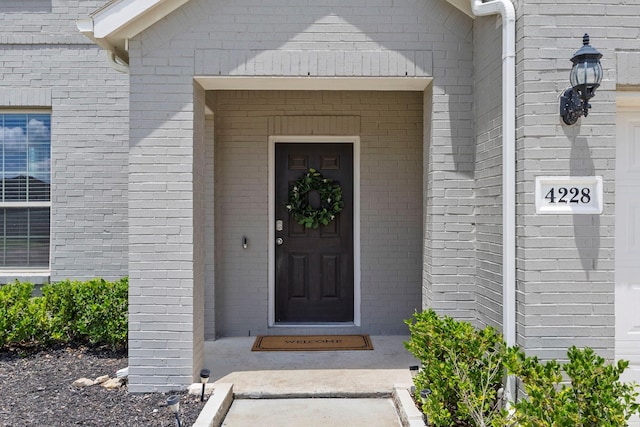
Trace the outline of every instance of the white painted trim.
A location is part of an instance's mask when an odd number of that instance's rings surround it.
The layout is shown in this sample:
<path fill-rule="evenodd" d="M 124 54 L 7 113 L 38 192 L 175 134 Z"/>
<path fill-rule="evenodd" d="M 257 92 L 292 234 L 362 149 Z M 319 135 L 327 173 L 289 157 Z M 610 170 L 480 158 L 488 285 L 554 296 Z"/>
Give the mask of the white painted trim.
<path fill-rule="evenodd" d="M 26 277 L 30 276 L 35 277 L 46 277 L 51 275 L 51 270 L 49 269 L 20 270 L 8 270 L 0 269 L 0 277 L 12 277 L 16 276 L 21 277 Z"/>
<path fill-rule="evenodd" d="M 354 320 L 353 324 L 341 322 L 333 323 L 312 324 L 316 326 L 361 326 L 361 262 L 360 225 L 360 136 L 309 136 L 269 136 L 268 146 L 268 190 L 269 194 L 268 209 L 269 226 L 268 233 L 268 327 L 282 327 L 289 326 L 293 327 L 310 326 L 309 324 L 276 324 L 275 319 L 275 249 L 273 243 L 275 239 L 275 143 L 348 143 L 353 145 L 353 167 L 354 203 L 353 233 L 354 243 L 353 251 L 354 261 Z"/>
<path fill-rule="evenodd" d="M 433 79 L 429 77 L 318 77 L 314 76 L 308 77 L 262 77 L 240 76 L 195 76 L 194 79 L 206 90 L 321 90 L 342 91 L 346 90 L 359 91 L 424 91 L 431 83 Z"/>
<path fill-rule="evenodd" d="M 47 114 L 51 115 L 51 107 L 41 107 L 43 108 L 37 107 L 20 108 L 10 107 L 0 107 L 0 114 Z"/>
<path fill-rule="evenodd" d="M 51 201 L 19 201 L 17 202 L 0 202 L 0 208 L 27 208 L 50 207 L 52 206 Z"/>
<path fill-rule="evenodd" d="M 172 12 L 187 2 L 189 0 L 121 0 L 95 12 L 92 16 L 94 22 L 93 30 L 94 37 L 100 39 L 116 36 L 120 39 L 128 39 L 138 34 L 165 17 Z"/>
<path fill-rule="evenodd" d="M 625 108 L 636 109 L 640 107 L 640 92 L 634 91 L 616 91 L 616 104 L 618 108 Z"/>
<path fill-rule="evenodd" d="M 484 16 L 498 14 L 502 17 L 502 191 L 503 195 L 502 216 L 503 229 L 502 244 L 502 289 L 503 293 L 502 320 L 502 333 L 507 346 L 513 346 L 517 344 L 517 338 L 516 327 L 517 323 L 516 274 L 516 174 L 515 166 L 516 162 L 516 132 L 515 127 L 516 105 L 515 60 L 516 54 L 515 45 L 516 23 L 515 8 L 511 0 L 493 0 L 486 2 L 482 0 L 470 0 L 470 4 L 473 14 L 477 16 Z M 509 375 L 505 382 L 505 398 L 510 402 L 516 395 L 516 385 L 515 376 Z"/>

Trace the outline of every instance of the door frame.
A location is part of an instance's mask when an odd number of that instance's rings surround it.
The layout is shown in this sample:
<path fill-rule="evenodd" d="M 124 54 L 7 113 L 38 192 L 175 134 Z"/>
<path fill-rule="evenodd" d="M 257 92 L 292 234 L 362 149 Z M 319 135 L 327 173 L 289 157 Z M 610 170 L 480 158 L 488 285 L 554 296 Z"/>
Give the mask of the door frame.
<path fill-rule="evenodd" d="M 361 289 L 360 226 L 360 136 L 292 136 L 269 136 L 268 145 L 268 246 L 268 327 L 292 327 L 361 326 Z M 353 183 L 354 189 L 353 212 L 353 230 L 354 296 L 354 322 L 281 324 L 275 322 L 275 219 L 275 143 L 344 143 L 353 145 Z"/>
<path fill-rule="evenodd" d="M 624 340 L 620 329 L 619 317 L 622 316 L 621 309 L 618 303 L 620 282 L 618 278 L 618 261 L 619 241 L 615 239 L 614 278 L 614 351 L 615 359 L 629 359 L 627 350 L 630 344 Z M 620 136 L 619 131 L 623 122 L 620 115 L 629 113 L 640 114 L 640 91 L 622 91 L 618 90 L 616 94 L 616 161 L 618 157 L 618 148 Z M 614 222 L 616 235 L 619 231 L 618 212 L 619 207 L 618 203 L 615 203 Z M 631 364 L 621 378 L 624 380 L 630 378 L 631 372 L 633 366 Z M 618 165 L 616 162 L 616 179 L 617 177 Z M 631 359 L 631 362 L 638 362 Z M 636 419 L 632 417 L 631 421 Z M 633 423 L 629 425 L 637 425 Z M 617 179 L 615 184 L 618 184 Z"/>

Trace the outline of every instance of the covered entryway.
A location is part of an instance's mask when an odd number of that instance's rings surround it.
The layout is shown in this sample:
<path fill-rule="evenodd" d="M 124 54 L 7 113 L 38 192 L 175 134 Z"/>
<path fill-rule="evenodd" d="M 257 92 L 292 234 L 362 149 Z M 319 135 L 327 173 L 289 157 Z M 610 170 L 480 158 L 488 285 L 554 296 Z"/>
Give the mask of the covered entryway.
<path fill-rule="evenodd" d="M 635 97 L 619 97 L 617 119 L 617 133 L 615 207 L 616 228 L 615 237 L 615 267 L 616 359 L 630 360 L 630 366 L 624 374 L 627 380 L 640 382 L 640 317 L 638 309 L 640 305 L 640 142 L 640 94 L 635 94 Z"/>
<path fill-rule="evenodd" d="M 424 135 L 430 124 L 424 121 L 425 90 L 366 90 L 357 90 L 206 90 L 207 106 L 212 112 L 205 139 L 212 160 L 213 228 L 205 238 L 215 244 L 214 276 L 207 276 L 206 306 L 215 307 L 215 318 L 205 317 L 206 335 L 220 337 L 292 333 L 346 333 L 401 334 L 407 332 L 403 321 L 421 306 L 421 277 L 423 236 L 424 172 Z M 292 220 L 286 206 L 289 191 L 295 181 L 311 168 L 340 184 L 345 204 L 334 220 L 317 228 L 306 228 Z M 310 193 L 310 204 L 316 206 L 318 195 Z M 334 80 L 332 88 L 340 88 L 339 80 Z"/>
<path fill-rule="evenodd" d="M 446 1 L 385 1 L 375 6 L 357 0 L 326 4 L 241 2 L 116 0 L 107 4 L 83 23 L 81 30 L 103 47 L 130 73 L 129 220 L 130 324 L 131 384 L 136 391 L 158 389 L 157 381 L 175 381 L 165 387 L 190 382 L 203 363 L 205 339 L 289 333 L 366 333 L 373 335 L 406 334 L 405 319 L 426 304 L 474 314 L 474 176 L 474 21 Z M 270 137 L 358 137 L 361 153 L 355 154 L 354 188 L 360 187 L 360 202 L 353 205 L 353 319 L 345 322 L 277 322 L 275 312 L 275 202 L 272 196 L 274 173 Z"/>
<path fill-rule="evenodd" d="M 276 259 L 275 276 L 275 305 L 276 323 L 294 322 L 304 323 L 323 322 L 353 322 L 354 304 L 353 210 L 354 202 L 353 179 L 353 145 L 348 143 L 275 143 L 275 228 L 276 238 L 274 242 Z M 290 191 L 298 181 L 309 174 L 311 169 L 325 180 L 329 180 L 340 187 L 343 207 L 328 224 L 314 224 L 308 227 L 297 222 L 287 207 Z M 316 210 L 322 209 L 326 203 L 316 189 L 303 194 L 304 202 Z"/>

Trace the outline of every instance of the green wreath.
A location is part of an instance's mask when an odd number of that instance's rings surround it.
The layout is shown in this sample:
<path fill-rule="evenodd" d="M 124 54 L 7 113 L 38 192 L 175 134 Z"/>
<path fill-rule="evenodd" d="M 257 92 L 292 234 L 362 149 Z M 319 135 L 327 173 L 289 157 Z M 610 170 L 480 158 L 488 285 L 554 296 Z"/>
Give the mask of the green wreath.
<path fill-rule="evenodd" d="M 318 228 L 320 224 L 327 225 L 343 210 L 344 204 L 342 197 L 342 190 L 339 184 L 333 183 L 333 179 L 324 178 L 321 173 L 311 167 L 307 172 L 298 179 L 289 193 L 288 202 L 286 206 L 287 210 L 292 213 L 295 221 L 307 228 Z M 320 197 L 320 207 L 316 209 L 309 204 L 306 197 L 307 193 L 317 191 Z"/>

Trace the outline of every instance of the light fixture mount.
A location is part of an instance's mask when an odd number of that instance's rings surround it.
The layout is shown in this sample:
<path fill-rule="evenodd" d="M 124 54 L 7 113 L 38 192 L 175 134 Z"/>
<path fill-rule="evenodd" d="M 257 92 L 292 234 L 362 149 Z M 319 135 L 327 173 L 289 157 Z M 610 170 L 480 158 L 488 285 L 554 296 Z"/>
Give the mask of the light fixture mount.
<path fill-rule="evenodd" d="M 560 114 L 565 125 L 574 125 L 581 116 L 587 117 L 591 106 L 588 102 L 594 95 L 601 82 L 603 74 L 602 66 L 600 62 L 602 55 L 599 51 L 591 46 L 589 35 L 585 33 L 583 39 L 583 45 L 573 56 L 571 60 L 573 64 L 570 74 L 570 79 L 571 87 L 567 88 L 561 96 L 560 109 Z"/>

